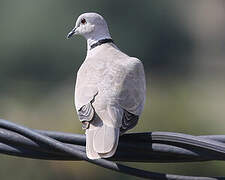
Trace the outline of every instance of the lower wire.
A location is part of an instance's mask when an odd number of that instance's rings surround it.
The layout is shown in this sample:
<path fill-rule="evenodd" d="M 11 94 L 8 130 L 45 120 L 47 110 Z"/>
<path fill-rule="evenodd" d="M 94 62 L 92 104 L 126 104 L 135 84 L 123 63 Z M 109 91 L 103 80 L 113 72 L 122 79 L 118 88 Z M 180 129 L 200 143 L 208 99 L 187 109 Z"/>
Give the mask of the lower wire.
<path fill-rule="evenodd" d="M 51 132 L 35 130 L 30 129 L 5 120 L 0 119 L 1 135 L 0 152 L 11 155 L 20 155 L 24 157 L 43 159 L 51 159 L 53 160 L 59 158 L 71 160 L 73 159 L 78 160 L 84 160 L 97 165 L 119 172 L 139 177 L 158 180 L 176 180 L 180 179 L 185 180 L 208 180 L 225 179 L 224 177 L 204 177 L 184 176 L 151 172 L 130 167 L 104 159 L 92 160 L 87 157 L 85 151 L 85 136 L 81 135 L 76 135 L 64 133 Z M 174 147 L 176 145 L 181 149 L 185 146 L 187 146 L 187 152 L 190 147 L 200 150 L 207 152 L 203 154 L 203 160 L 213 160 L 213 158 L 218 158 L 218 160 L 223 160 L 225 153 L 223 149 L 225 146 L 222 142 L 216 141 L 216 137 L 207 139 L 207 137 L 199 137 L 181 134 L 161 132 L 155 132 L 153 133 L 140 133 L 126 134 L 121 137 L 121 147 L 125 146 L 129 146 L 129 142 L 134 142 L 138 140 L 142 143 L 146 143 L 146 146 L 154 143 L 156 144 L 162 142 L 163 145 Z M 4 135 L 9 136 L 11 132 L 14 136 L 9 139 L 4 139 Z M 20 141 L 13 140 L 15 137 L 19 137 Z M 67 142 L 60 142 L 60 140 L 64 140 Z M 208 158 L 208 159 L 204 157 L 205 154 Z M 72 140 L 75 144 L 71 144 Z M 192 155 L 194 156 L 195 150 Z M 26 147 L 31 147 L 30 149 Z"/>

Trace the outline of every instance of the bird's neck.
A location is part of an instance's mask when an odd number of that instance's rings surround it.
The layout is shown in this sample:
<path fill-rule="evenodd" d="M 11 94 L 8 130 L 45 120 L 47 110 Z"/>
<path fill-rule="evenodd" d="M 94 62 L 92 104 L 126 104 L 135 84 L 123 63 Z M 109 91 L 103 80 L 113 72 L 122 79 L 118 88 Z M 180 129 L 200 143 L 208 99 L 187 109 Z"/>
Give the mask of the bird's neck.
<path fill-rule="evenodd" d="M 91 46 L 101 40 L 106 39 L 111 39 L 111 37 L 109 33 L 107 32 L 103 33 L 96 34 L 92 36 L 86 38 L 87 40 L 87 50 L 89 51 L 91 48 Z"/>

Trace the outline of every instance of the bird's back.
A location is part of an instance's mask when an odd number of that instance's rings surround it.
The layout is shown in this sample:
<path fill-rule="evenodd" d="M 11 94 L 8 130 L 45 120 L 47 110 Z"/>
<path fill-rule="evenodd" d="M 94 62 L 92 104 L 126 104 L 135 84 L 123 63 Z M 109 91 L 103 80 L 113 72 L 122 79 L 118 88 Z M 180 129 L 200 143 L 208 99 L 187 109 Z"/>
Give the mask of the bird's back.
<path fill-rule="evenodd" d="M 81 66 L 77 74 L 77 77 L 75 93 L 75 100 L 76 108 L 78 109 L 82 106 L 90 101 L 90 100 L 95 94 L 100 93 L 99 95 L 104 96 L 108 102 L 114 101 L 122 107 L 128 111 L 137 115 L 140 115 L 141 111 L 142 111 L 145 99 L 145 78 L 143 66 L 140 60 L 136 58 L 130 57 L 116 48 L 113 44 L 105 44 L 98 47 L 91 52 L 87 57 Z"/>

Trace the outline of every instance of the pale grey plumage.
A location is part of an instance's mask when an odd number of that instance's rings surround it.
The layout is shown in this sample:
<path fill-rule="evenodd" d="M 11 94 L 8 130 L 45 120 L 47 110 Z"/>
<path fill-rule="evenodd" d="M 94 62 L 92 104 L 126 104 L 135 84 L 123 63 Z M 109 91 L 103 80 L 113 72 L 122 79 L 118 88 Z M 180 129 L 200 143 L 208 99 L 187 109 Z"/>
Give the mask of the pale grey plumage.
<path fill-rule="evenodd" d="M 88 49 L 87 56 L 80 68 L 77 75 L 75 90 L 75 104 L 78 115 L 83 124 L 83 126 L 86 130 L 86 146 L 87 156 L 92 159 L 111 157 L 115 153 L 118 143 L 119 135 L 136 125 L 139 117 L 143 109 L 145 100 L 145 90 L 146 92 L 144 69 L 141 61 L 134 57 L 130 57 L 121 51 L 112 43 L 106 43 L 91 49 L 93 50 Z M 82 16 L 88 20 L 88 13 Z M 91 13 L 91 19 L 95 14 L 96 13 Z M 108 37 L 110 33 L 106 33 Z M 91 47 L 89 43 L 87 47 Z M 94 32 L 93 35 L 97 33 L 99 32 Z M 97 17 L 101 15 L 96 14 Z"/>

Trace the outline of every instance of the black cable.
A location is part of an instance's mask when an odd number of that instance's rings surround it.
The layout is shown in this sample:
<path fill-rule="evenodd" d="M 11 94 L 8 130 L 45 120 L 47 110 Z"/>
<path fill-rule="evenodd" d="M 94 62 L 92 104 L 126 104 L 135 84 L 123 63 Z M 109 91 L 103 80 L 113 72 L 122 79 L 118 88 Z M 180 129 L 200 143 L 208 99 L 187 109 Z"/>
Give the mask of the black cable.
<path fill-rule="evenodd" d="M 103 159 L 93 160 L 88 159 L 85 152 L 85 135 L 76 135 L 72 134 L 35 130 L 29 129 L 19 125 L 4 120 L 0 120 L 0 152 L 6 154 L 39 159 L 66 160 L 84 160 L 109 169 L 120 172 L 144 178 L 159 179 L 182 179 L 186 180 L 201 179 L 225 179 L 222 177 L 213 178 L 203 177 L 197 177 L 173 175 L 150 172 L 125 166 L 120 164 Z M 146 157 L 148 162 L 152 157 L 157 157 L 151 161 L 154 162 L 173 162 L 173 158 L 175 162 L 215 160 L 224 160 L 225 150 L 223 149 L 225 146 L 223 143 L 225 136 L 209 136 L 199 137 L 182 134 L 161 132 L 156 132 L 152 133 L 140 133 L 126 134 L 121 137 L 118 149 L 116 155 L 109 160 L 118 160 L 135 161 L 135 159 L 143 162 Z M 126 147 L 130 147 L 130 151 L 126 151 Z M 136 146 L 132 146 L 135 142 Z M 149 152 L 145 150 L 152 150 Z"/>
<path fill-rule="evenodd" d="M 215 161 L 215 158 L 205 157 L 204 159 L 202 152 L 194 152 L 193 149 L 191 150 L 186 149 L 170 145 L 155 143 L 145 143 L 141 142 L 133 144 L 134 143 L 128 143 L 124 141 L 122 137 L 120 138 L 122 139 L 119 144 L 117 152 L 115 156 L 110 160 L 122 161 L 145 162 L 184 162 L 212 160 L 213 158 Z M 41 147 L 41 145 L 36 143 L 25 137 L 17 133 L 4 129 L 0 128 L 0 140 L 3 142 L 7 141 L 7 144 L 13 145 L 14 147 L 17 146 L 32 150 L 37 150 L 45 152 L 50 151 L 45 147 Z M 53 138 L 59 140 L 63 143 L 71 143 L 71 146 L 78 147 L 83 147 L 76 144 L 81 144 L 85 145 L 85 141 L 81 143 L 80 139 L 84 139 L 86 137 L 82 135 L 76 139 L 78 135 L 72 136 L 71 134 L 51 132 L 43 132 L 41 133 L 47 134 Z M 62 135 L 60 139 L 59 135 Z M 83 151 L 85 152 L 84 146 Z M 50 152 L 53 153 L 52 149 Z M 54 153 L 53 155 L 58 154 Z M 57 156 L 58 158 L 61 156 Z M 216 159 L 219 160 L 220 158 Z"/>

